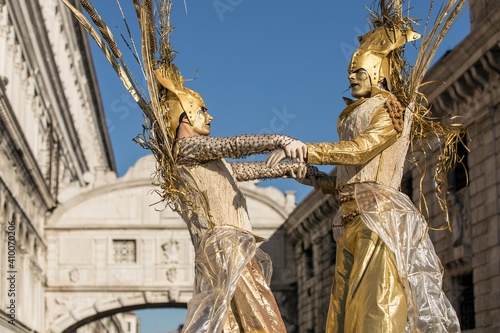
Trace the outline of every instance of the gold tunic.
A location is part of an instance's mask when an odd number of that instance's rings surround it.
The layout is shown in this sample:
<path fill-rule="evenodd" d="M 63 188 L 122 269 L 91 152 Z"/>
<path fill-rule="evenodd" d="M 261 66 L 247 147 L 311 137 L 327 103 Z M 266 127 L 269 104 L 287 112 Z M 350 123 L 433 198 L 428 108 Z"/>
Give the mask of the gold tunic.
<path fill-rule="evenodd" d="M 406 153 L 409 141 L 409 126 L 405 127 L 401 136 L 394 128 L 392 119 L 389 115 L 385 102 L 389 93 L 381 92 L 370 98 L 358 100 L 347 107 L 340 115 L 337 129 L 341 142 L 307 143 L 308 151 L 307 161 L 311 164 L 320 164 L 337 165 L 337 189 L 347 184 L 363 182 L 373 182 L 398 189 L 400 186 Z"/>

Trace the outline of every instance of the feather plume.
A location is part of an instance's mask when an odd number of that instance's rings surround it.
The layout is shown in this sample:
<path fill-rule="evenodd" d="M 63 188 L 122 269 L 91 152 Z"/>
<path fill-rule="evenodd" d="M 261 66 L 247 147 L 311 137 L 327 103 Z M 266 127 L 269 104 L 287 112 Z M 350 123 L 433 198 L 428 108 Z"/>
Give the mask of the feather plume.
<path fill-rule="evenodd" d="M 175 55 L 170 43 L 170 35 L 173 30 L 170 21 L 172 6 L 172 0 L 162 0 L 155 2 L 151 0 L 132 0 L 141 32 L 141 55 L 138 55 L 130 30 L 119 0 L 116 0 L 118 8 L 126 27 L 130 44 L 122 37 L 127 46 L 133 52 L 147 83 L 147 94 L 140 86 L 123 60 L 121 51 L 112 33 L 90 0 L 80 0 L 81 5 L 97 28 L 94 27 L 81 10 L 72 5 L 69 0 L 61 0 L 70 10 L 76 18 L 95 41 L 126 88 L 140 107 L 144 115 L 143 133 L 134 139 L 142 147 L 150 150 L 156 159 L 156 171 L 152 178 L 154 183 L 160 188 L 153 190 L 161 196 L 161 202 L 179 212 L 180 208 L 179 202 L 183 202 L 188 207 L 192 207 L 196 203 L 202 205 L 202 209 L 208 212 L 204 196 L 195 188 L 189 185 L 179 174 L 174 148 L 174 138 L 169 137 L 169 130 L 170 124 L 166 99 L 168 90 L 159 84 L 154 73 L 157 68 L 161 67 L 169 72 L 169 77 L 174 78 L 176 82 L 181 83 L 182 79 L 177 68 L 173 62 Z M 159 13 L 159 17 L 155 17 L 154 13 Z"/>
<path fill-rule="evenodd" d="M 419 89 L 430 82 L 423 83 L 424 77 L 443 39 L 458 16 L 466 3 L 466 0 L 444 0 L 436 14 L 434 0 L 431 0 L 428 12 L 422 40 L 414 66 L 409 65 L 404 56 L 404 48 L 399 48 L 389 54 L 394 89 L 393 93 L 403 105 L 413 113 L 411 133 L 412 137 L 410 149 L 411 153 L 421 152 L 423 156 L 423 166 L 419 165 L 417 159 L 412 160 L 421 174 L 420 183 L 420 191 L 421 197 L 420 210 L 428 213 L 427 204 L 423 195 L 422 183 L 427 175 L 428 155 L 432 153 L 437 161 L 432 175 L 434 180 L 436 197 L 446 219 L 446 225 L 438 229 L 451 229 L 448 217 L 447 197 L 448 191 L 447 173 L 462 161 L 458 158 L 457 149 L 459 144 L 464 146 L 468 137 L 466 128 L 458 121 L 460 117 L 447 115 L 440 117 L 434 116 L 428 106 L 429 104 L 425 96 Z M 416 19 L 409 17 L 408 10 L 403 16 L 403 9 L 404 1 L 388 0 L 375 1 L 370 12 L 372 25 L 376 27 L 382 25 L 391 29 L 396 28 L 401 30 L 410 29 L 415 30 Z M 430 23 L 431 17 L 435 17 L 434 22 Z"/>
<path fill-rule="evenodd" d="M 135 81 L 132 74 L 122 60 L 122 55 L 110 30 L 104 22 L 91 3 L 85 0 L 81 1 L 86 3 L 84 7 L 90 10 L 89 15 L 93 21 L 99 28 L 100 33 L 96 30 L 82 12 L 71 4 L 68 0 L 60 0 L 66 5 L 83 27 L 95 41 L 112 67 L 115 71 L 125 87 L 132 96 L 134 100 L 142 110 L 147 110 L 147 103 L 144 97 L 133 81 Z"/>

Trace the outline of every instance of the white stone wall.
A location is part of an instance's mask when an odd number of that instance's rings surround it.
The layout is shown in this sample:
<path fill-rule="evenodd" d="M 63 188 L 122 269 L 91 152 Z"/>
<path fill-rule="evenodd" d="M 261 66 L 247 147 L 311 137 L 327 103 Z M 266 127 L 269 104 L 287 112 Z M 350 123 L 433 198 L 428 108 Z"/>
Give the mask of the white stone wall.
<path fill-rule="evenodd" d="M 106 142 L 102 139 L 101 126 L 102 119 L 98 118 L 99 113 L 102 113 L 101 106 L 93 103 L 91 98 L 96 98 L 90 90 L 90 86 L 94 87 L 95 91 L 98 91 L 97 83 L 87 76 L 84 60 L 93 62 L 91 59 L 86 59 L 90 54 L 83 53 L 76 39 L 81 38 L 81 32 L 74 29 L 73 18 L 71 14 L 60 0 L 48 0 L 39 2 L 47 31 L 47 35 L 53 54 L 53 58 L 58 72 L 60 83 L 65 95 L 65 106 L 69 112 L 75 124 L 79 124 L 76 128 L 79 143 L 85 156 L 89 172 L 93 173 L 100 169 L 109 167 L 109 162 L 106 158 Z"/>
<path fill-rule="evenodd" d="M 10 332 L 43 331 L 46 322 L 44 294 L 47 276 L 47 241 L 44 230 L 46 219 L 57 205 L 59 194 L 85 185 L 84 173 L 98 169 L 114 170 L 114 163 L 104 122 L 99 96 L 93 96 L 88 86 L 93 77 L 88 45 L 80 39 L 70 16 L 59 11 L 60 1 L 42 1 L 20 0 L 16 1 L 0 1 L 0 205 L 1 213 L 0 250 L 1 278 L 4 282 L 11 274 L 15 275 L 15 292 L 11 293 L 2 282 L 0 293 L 0 330 Z M 11 301 L 15 302 L 15 326 L 8 323 L 10 311 L 4 312 Z M 9 263 L 9 235 L 15 240 L 14 249 L 15 255 Z M 93 148 L 82 149 L 83 142 L 92 142 Z M 11 262 L 13 269 L 8 271 L 4 270 Z M 69 105 L 76 111 L 71 114 Z"/>

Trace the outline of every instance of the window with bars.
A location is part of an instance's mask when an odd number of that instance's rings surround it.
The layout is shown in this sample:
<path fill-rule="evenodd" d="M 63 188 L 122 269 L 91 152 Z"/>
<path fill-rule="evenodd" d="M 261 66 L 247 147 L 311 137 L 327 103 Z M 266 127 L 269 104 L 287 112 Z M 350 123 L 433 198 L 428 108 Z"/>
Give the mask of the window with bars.
<path fill-rule="evenodd" d="M 136 263 L 136 240 L 113 240 L 113 263 Z"/>

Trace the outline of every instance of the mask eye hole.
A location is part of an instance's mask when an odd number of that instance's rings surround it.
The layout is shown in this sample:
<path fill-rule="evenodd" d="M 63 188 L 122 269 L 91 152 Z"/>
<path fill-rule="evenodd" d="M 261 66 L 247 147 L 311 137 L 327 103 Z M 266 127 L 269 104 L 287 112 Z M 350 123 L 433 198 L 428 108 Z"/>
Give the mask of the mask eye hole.
<path fill-rule="evenodd" d="M 354 74 L 356 79 L 359 80 L 366 80 L 368 77 L 368 73 L 364 70 L 361 69 L 356 71 L 352 74 Z"/>

